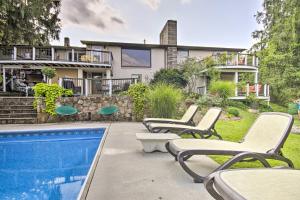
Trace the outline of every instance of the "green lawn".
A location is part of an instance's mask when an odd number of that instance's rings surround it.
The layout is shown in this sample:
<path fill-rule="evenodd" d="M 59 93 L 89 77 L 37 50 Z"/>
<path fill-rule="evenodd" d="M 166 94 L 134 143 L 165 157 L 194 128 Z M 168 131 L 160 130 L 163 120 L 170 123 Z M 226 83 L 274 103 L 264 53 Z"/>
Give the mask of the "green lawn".
<path fill-rule="evenodd" d="M 247 131 L 257 116 L 256 114 L 250 113 L 246 111 L 239 109 L 242 120 L 219 120 L 216 125 L 217 130 L 222 136 L 224 140 L 235 141 L 235 142 L 240 141 L 247 132 Z M 283 150 L 283 154 L 294 162 L 296 168 L 300 169 L 300 135 L 290 134 L 284 146 Z M 239 168 L 246 167 L 261 167 L 262 165 L 258 162 L 242 162 L 244 163 L 239 163 L 234 166 Z M 228 160 L 229 156 L 211 156 L 214 160 L 221 164 Z M 284 163 L 270 160 L 270 164 L 273 166 L 282 166 L 286 164 Z"/>

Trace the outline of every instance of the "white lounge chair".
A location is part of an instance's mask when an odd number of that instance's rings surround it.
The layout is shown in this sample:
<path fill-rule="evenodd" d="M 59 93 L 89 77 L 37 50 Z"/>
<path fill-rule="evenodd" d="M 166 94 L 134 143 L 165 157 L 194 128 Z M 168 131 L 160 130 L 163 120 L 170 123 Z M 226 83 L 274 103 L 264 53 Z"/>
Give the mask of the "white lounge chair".
<path fill-rule="evenodd" d="M 299 187 L 300 177 L 300 170 L 284 169 L 240 169 L 236 170 L 225 170 L 216 172 L 209 176 L 205 182 L 205 186 L 208 192 L 217 200 L 276 200 L 296 200 L 300 199 L 300 191 Z"/>
<path fill-rule="evenodd" d="M 215 140 L 189 139 L 178 139 L 170 141 L 166 144 L 166 148 L 170 154 L 174 156 L 176 161 L 178 160 L 183 169 L 194 179 L 194 182 L 203 182 L 204 177 L 197 174 L 186 165 L 185 161 L 195 155 L 229 155 L 234 156 L 214 171 L 226 169 L 238 162 L 251 158 L 251 160 L 259 160 L 264 166 L 268 167 L 271 165 L 264 159 L 273 159 L 282 161 L 287 163 L 290 167 L 294 167 L 292 161 L 282 155 L 281 149 L 289 134 L 293 124 L 293 118 L 291 115 L 284 113 L 279 113 L 271 112 L 269 113 L 262 113 L 253 124 L 244 138 L 240 143 L 234 142 Z"/>
<path fill-rule="evenodd" d="M 183 115 L 181 119 L 177 120 L 178 119 L 160 118 L 145 118 L 143 121 L 143 123 L 148 130 L 149 130 L 149 127 L 150 123 L 161 123 L 176 124 L 193 125 L 194 125 L 193 118 L 197 112 L 198 108 L 198 106 L 196 105 L 191 105 L 186 111 L 184 115 Z"/>
<path fill-rule="evenodd" d="M 184 134 L 191 134 L 196 138 L 195 134 L 199 134 L 201 138 L 208 138 L 212 136 L 216 136 L 220 139 L 223 139 L 222 138 L 217 132 L 214 127 L 222 112 L 221 108 L 214 107 L 209 109 L 198 124 L 197 126 L 191 126 L 178 124 L 158 123 L 151 123 L 149 126 L 150 133 L 151 132 L 157 133 L 162 131 L 167 132 L 174 130 L 180 132 L 179 135 Z"/>

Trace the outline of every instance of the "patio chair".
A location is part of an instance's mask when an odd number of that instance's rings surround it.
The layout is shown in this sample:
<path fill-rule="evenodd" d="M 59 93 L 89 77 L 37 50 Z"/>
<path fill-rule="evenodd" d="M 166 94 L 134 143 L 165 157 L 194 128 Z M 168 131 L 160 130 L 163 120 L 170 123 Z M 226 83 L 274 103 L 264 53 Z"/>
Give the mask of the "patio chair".
<path fill-rule="evenodd" d="M 163 131 L 168 132 L 172 130 L 175 131 L 179 131 L 178 135 L 185 134 L 190 134 L 195 138 L 196 138 L 196 134 L 199 134 L 201 138 L 206 139 L 212 136 L 216 136 L 220 139 L 223 139 L 222 138 L 217 132 L 214 127 L 222 112 L 221 108 L 213 107 L 212 106 L 206 113 L 200 121 L 197 126 L 193 126 L 177 124 L 159 123 L 151 123 L 149 126 L 149 131 L 152 132 L 157 133 Z"/>
<path fill-rule="evenodd" d="M 163 123 L 176 124 L 193 125 L 194 125 L 193 118 L 197 112 L 198 108 L 198 106 L 196 105 L 191 105 L 186 111 L 185 113 L 180 120 L 165 118 L 145 118 L 143 121 L 143 123 L 148 130 L 149 130 L 149 127 L 150 123 Z"/>
<path fill-rule="evenodd" d="M 270 159 L 279 160 L 287 163 L 292 169 L 294 166 L 292 161 L 282 155 L 281 149 L 289 134 L 293 124 L 293 118 L 291 115 L 284 113 L 268 112 L 270 113 L 262 113 L 256 120 L 240 143 L 227 141 L 213 140 L 189 139 L 178 139 L 170 141 L 166 144 L 166 148 L 170 154 L 174 156 L 176 161 L 178 160 L 183 169 L 194 179 L 194 182 L 203 182 L 205 177 L 199 175 L 188 167 L 185 162 L 194 155 L 228 155 L 233 157 L 213 171 L 216 171 L 226 169 L 238 162 L 248 160 L 246 161 L 260 160 L 264 166 L 269 167 L 269 163 L 263 159 Z"/>
<path fill-rule="evenodd" d="M 218 200 L 241 200 L 250 199 L 261 200 L 274 200 L 272 199 L 281 200 L 296 200 L 300 199 L 299 180 L 300 182 L 300 170 L 284 169 L 240 169 L 236 170 L 229 170 L 219 171 L 212 174 L 205 182 L 205 186 L 207 190 L 211 195 L 213 197 Z"/>

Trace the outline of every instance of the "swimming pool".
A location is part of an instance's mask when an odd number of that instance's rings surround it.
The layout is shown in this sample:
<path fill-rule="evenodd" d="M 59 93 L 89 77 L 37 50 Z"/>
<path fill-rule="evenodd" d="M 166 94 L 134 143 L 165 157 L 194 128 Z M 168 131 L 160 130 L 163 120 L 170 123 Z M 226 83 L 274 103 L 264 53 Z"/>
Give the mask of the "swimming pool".
<path fill-rule="evenodd" d="M 23 199 L 53 200 L 64 199 L 69 200 L 76 199 L 80 191 L 93 160 L 105 130 L 104 128 L 94 128 L 90 129 L 79 129 L 28 131 L 0 133 L 0 200 Z"/>

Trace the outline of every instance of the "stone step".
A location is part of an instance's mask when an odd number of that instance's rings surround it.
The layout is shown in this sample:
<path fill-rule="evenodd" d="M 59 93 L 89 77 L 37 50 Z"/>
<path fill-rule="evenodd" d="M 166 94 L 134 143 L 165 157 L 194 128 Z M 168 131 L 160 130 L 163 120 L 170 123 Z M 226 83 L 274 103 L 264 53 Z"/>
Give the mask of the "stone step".
<path fill-rule="evenodd" d="M 35 118 L 5 118 L 1 119 L 0 117 L 0 124 L 32 124 L 37 123 L 37 119 Z"/>
<path fill-rule="evenodd" d="M 25 110 L 29 109 L 34 110 L 34 109 L 33 105 L 1 105 L 0 103 L 0 110 L 7 109 L 21 110 Z"/>
<path fill-rule="evenodd" d="M 37 114 L 35 113 L 13 113 L 11 114 L 0 114 L 0 119 L 7 118 L 36 118 Z"/>
<path fill-rule="evenodd" d="M 34 98 L 30 97 L 0 97 L 0 104 L 1 106 L 6 105 L 32 105 L 34 101 Z"/>
<path fill-rule="evenodd" d="M 33 109 L 21 109 L 23 108 L 17 109 L 13 109 L 14 108 L 10 109 L 2 109 L 0 110 L 0 114 L 7 114 L 22 113 L 37 113 L 35 109 L 31 108 Z"/>

